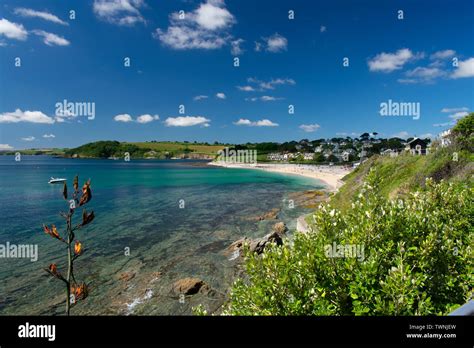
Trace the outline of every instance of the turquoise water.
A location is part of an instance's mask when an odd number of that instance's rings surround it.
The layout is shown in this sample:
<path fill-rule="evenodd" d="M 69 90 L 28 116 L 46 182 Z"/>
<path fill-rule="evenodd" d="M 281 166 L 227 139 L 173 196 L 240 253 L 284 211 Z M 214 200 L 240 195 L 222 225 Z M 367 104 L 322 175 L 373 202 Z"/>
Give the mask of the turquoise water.
<path fill-rule="evenodd" d="M 47 184 L 50 176 L 67 178 L 71 190 L 73 176 L 79 174 L 80 184 L 91 177 L 93 197 L 87 208 L 95 210 L 96 218 L 86 229 L 78 231 L 77 236 L 87 250 L 76 262 L 76 278 L 88 282 L 90 290 L 90 297 L 73 308 L 72 313 L 80 315 L 136 314 L 141 315 L 170 314 L 191 314 L 191 307 L 201 303 L 212 311 L 221 305 L 228 289 L 239 272 L 235 262 L 223 250 L 235 240 L 244 236 L 255 237 L 265 235 L 276 221 L 283 221 L 294 228 L 296 218 L 306 210 L 302 208 L 288 209 L 285 200 L 287 193 L 323 187 L 318 182 L 309 179 L 254 170 L 228 169 L 205 165 L 201 162 L 181 161 L 123 161 L 50 158 L 46 156 L 23 156 L 21 162 L 15 162 L 13 156 L 0 156 L 0 244 L 37 244 L 39 257 L 35 263 L 27 259 L 0 258 L 0 314 L 62 314 L 64 297 L 63 283 L 48 276 L 42 269 L 54 261 L 62 270 L 65 252 L 63 244 L 47 236 L 42 230 L 42 223 L 55 224 L 63 233 L 64 223 L 58 212 L 67 210 L 67 206 L 61 195 L 62 185 Z M 174 281 L 186 277 L 198 277 L 205 281 L 213 291 L 207 294 L 199 294 L 179 301 L 170 290 Z M 278 220 L 256 221 L 256 217 L 275 208 L 280 208 Z M 184 200 L 184 208 L 179 207 L 180 200 Z M 131 255 L 124 255 L 127 247 Z"/>

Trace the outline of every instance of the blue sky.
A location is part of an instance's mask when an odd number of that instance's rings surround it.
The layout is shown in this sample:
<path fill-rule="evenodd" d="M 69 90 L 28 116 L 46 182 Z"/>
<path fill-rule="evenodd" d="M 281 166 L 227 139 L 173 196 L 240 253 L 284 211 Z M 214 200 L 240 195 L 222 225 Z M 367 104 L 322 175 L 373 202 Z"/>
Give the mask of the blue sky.
<path fill-rule="evenodd" d="M 366 131 L 375 131 L 384 137 L 436 135 L 474 108 L 474 1 L 448 1 L 348 1 L 264 0 L 253 1 L 189 0 L 41 1 L 6 1 L 0 7 L 0 149 L 12 149 L 74 146 L 97 140 L 141 141 L 158 140 L 218 141 L 236 143 L 263 141 L 281 141 L 358 135 Z M 387 101 L 419 103 L 421 113 L 418 120 L 405 116 L 384 117 L 379 114 L 380 104 Z M 58 115 L 55 104 L 64 102 L 95 103 L 95 119 L 68 113 Z M 123 66 L 125 57 L 130 57 L 130 67 Z M 234 57 L 239 57 L 240 67 L 234 67 Z M 344 57 L 349 58 L 349 66 L 343 67 Z M 289 105 L 294 105 L 295 114 L 289 114 Z M 288 19 L 290 10 L 294 10 L 294 19 Z M 185 105 L 184 113 L 180 113 L 179 105 Z"/>

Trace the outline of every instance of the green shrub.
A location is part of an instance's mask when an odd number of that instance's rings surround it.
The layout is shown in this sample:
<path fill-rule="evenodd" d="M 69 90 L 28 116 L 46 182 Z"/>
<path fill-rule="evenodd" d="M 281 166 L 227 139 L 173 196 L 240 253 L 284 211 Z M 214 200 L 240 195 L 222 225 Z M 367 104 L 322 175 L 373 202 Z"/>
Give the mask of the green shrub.
<path fill-rule="evenodd" d="M 410 194 L 402 199 L 390 200 L 379 193 L 380 180 L 372 170 L 360 193 L 344 214 L 327 204 L 321 207 L 313 216 L 312 231 L 306 234 L 296 234 L 293 241 L 280 247 L 273 245 L 260 256 L 246 252 L 245 256 L 246 278 L 237 280 L 233 287 L 230 300 L 223 314 L 238 315 L 412 315 L 445 314 L 468 300 L 471 294 L 473 266 L 470 245 L 473 233 L 473 189 L 457 184 L 427 180 L 424 189 Z M 327 245 L 354 245 L 365 248 L 357 257 L 334 258 L 327 256 Z"/>
<path fill-rule="evenodd" d="M 470 113 L 470 114 L 458 120 L 458 121 L 452 130 L 452 135 L 453 133 L 455 143 L 459 145 L 461 149 L 465 149 L 471 152 L 474 152 L 474 113 Z"/>

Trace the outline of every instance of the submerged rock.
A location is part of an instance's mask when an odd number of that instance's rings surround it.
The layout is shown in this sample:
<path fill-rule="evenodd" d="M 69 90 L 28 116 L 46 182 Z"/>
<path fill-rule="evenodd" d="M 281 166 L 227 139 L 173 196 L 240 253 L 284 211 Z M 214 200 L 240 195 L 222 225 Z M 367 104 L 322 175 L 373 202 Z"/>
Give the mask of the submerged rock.
<path fill-rule="evenodd" d="M 120 274 L 119 279 L 126 282 L 134 278 L 136 274 L 133 272 L 125 272 Z"/>
<path fill-rule="evenodd" d="M 280 214 L 280 209 L 278 208 L 273 208 L 273 209 L 261 215 L 256 216 L 248 218 L 248 220 L 253 221 L 273 220 L 277 219 L 279 212 Z"/>
<path fill-rule="evenodd" d="M 301 207 L 309 209 L 314 209 L 318 207 L 320 203 L 327 200 L 329 196 L 328 197 L 328 192 L 320 190 L 309 190 L 307 191 L 290 193 L 288 196 L 289 199 L 293 200 L 295 206 Z"/>

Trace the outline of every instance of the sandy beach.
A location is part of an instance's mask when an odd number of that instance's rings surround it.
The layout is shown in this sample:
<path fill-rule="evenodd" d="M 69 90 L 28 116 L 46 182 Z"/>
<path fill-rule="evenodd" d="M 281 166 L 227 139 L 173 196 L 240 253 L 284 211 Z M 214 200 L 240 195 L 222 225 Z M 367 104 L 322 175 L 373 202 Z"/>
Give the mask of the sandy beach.
<path fill-rule="evenodd" d="M 229 168 L 257 169 L 272 172 L 294 175 L 298 175 L 320 180 L 327 186 L 327 191 L 336 192 L 343 183 L 341 179 L 346 175 L 352 171 L 352 168 L 339 166 L 317 165 L 293 164 L 285 163 L 281 164 L 269 163 L 258 163 L 254 164 L 246 163 L 228 163 L 221 161 L 209 162 L 209 165 L 219 166 Z"/>

